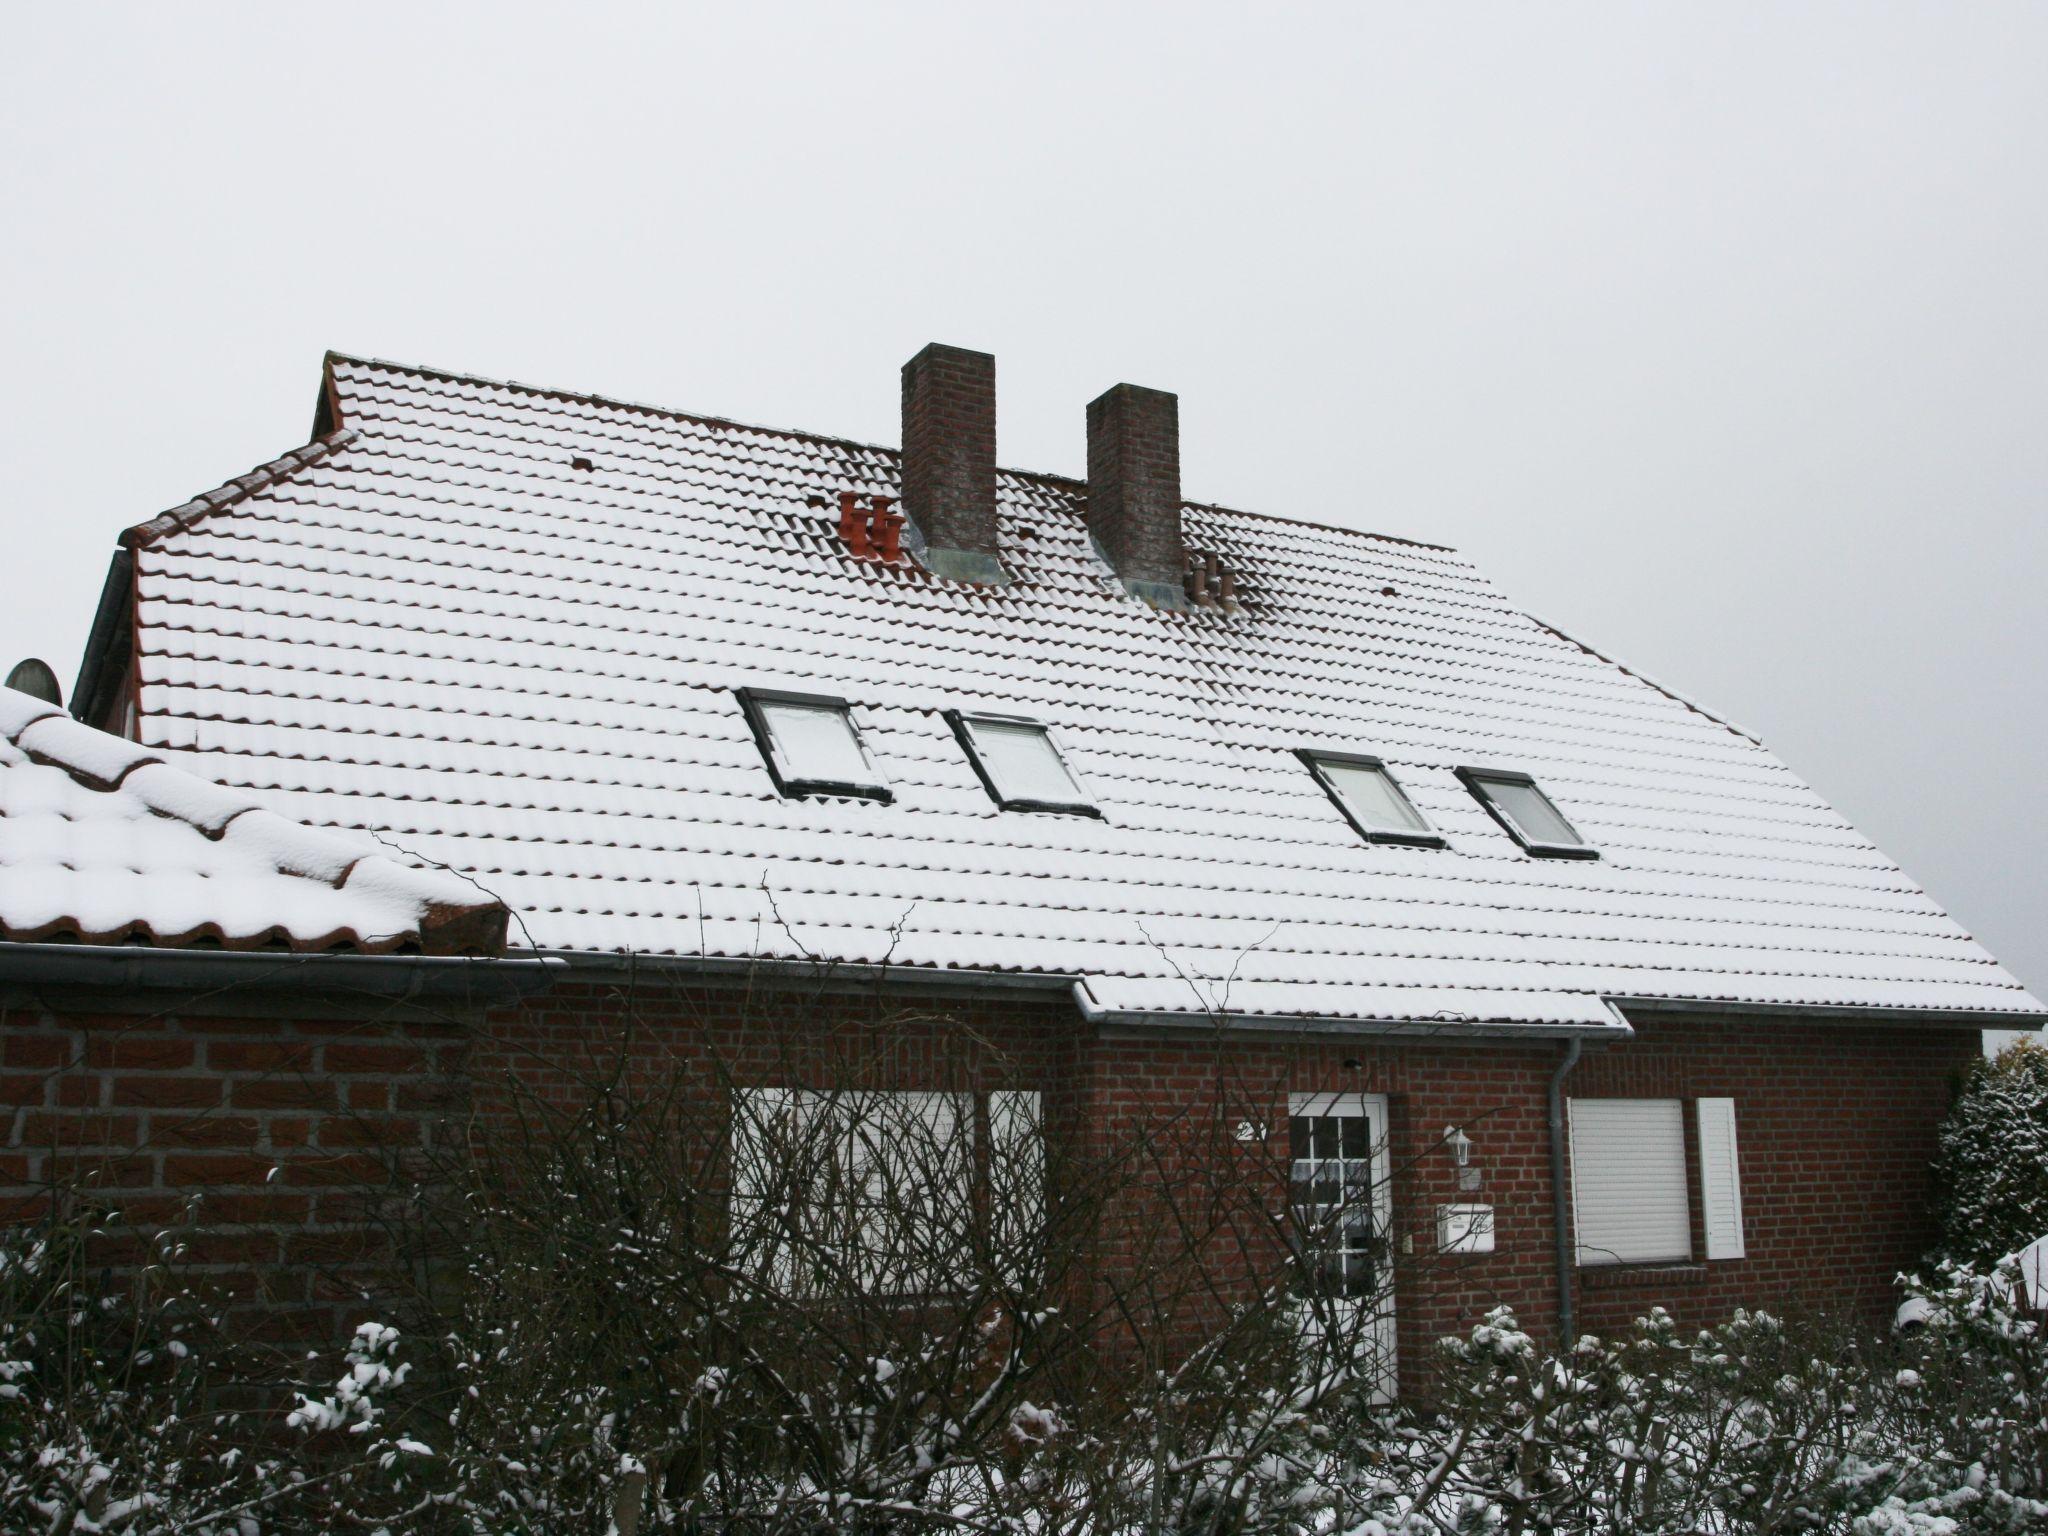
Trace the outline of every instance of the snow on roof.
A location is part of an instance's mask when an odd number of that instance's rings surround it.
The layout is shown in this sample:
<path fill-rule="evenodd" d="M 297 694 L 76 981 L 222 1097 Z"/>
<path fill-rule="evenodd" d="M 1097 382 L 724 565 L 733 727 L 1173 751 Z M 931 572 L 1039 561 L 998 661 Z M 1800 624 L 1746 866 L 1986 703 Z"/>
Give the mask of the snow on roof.
<path fill-rule="evenodd" d="M 502 951 L 507 913 L 466 882 L 444 872 L 412 869 L 380 855 L 359 838 L 309 830 L 264 809 L 246 792 L 226 789 L 165 763 L 161 754 L 88 727 L 27 694 L 0 687 L 0 937 L 6 940 L 384 952 L 403 950 L 442 954 Z"/>
<path fill-rule="evenodd" d="M 894 450 L 340 356 L 329 358 L 329 433 L 319 448 L 135 532 L 141 737 L 318 824 L 376 831 L 473 877 L 512 906 L 541 948 L 1055 973 L 1077 979 L 1091 1008 L 1411 1021 L 1605 1025 L 1611 998 L 2030 1015 L 2041 1007 L 1886 857 L 1756 741 L 1522 613 L 1453 551 L 1198 504 L 1184 509 L 1190 549 L 1216 552 L 1239 577 L 1242 613 L 1158 611 L 1126 595 L 1089 547 L 1074 481 L 1005 471 L 999 478 L 1001 544 L 1014 584 L 983 588 L 850 557 L 834 533 L 839 492 L 899 493 Z M 745 684 L 845 696 L 896 791 L 893 802 L 779 798 L 733 692 Z M 1031 715 L 1056 725 L 1103 818 L 1003 812 L 990 800 L 940 712 L 953 707 Z M 1362 842 L 1294 754 L 1305 746 L 1379 755 L 1449 844 L 1436 850 Z M 1602 854 L 1591 862 L 1528 858 L 1458 780 L 1461 765 L 1528 771 Z"/>

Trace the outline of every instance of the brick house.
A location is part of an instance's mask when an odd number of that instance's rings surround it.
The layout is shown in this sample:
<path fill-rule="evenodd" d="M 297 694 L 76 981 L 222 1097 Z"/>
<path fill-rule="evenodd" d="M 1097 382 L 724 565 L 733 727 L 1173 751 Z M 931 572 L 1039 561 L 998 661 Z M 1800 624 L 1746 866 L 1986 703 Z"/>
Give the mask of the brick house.
<path fill-rule="evenodd" d="M 993 359 L 935 344 L 904 366 L 901 450 L 331 354 L 308 445 L 122 535 L 71 703 L 79 726 L 24 704 L 7 723 L 5 857 L 16 865 L 21 775 L 56 772 L 112 816 L 170 818 L 218 853 L 219 795 L 327 851 L 261 850 L 276 897 L 276 920 L 228 920 L 186 889 L 161 921 L 150 866 L 89 916 L 0 887 L 13 1131 L 4 1171 L 24 1196 L 67 1155 L 145 1145 L 125 1167 L 139 1200 L 207 1187 L 249 1227 L 219 1263 L 225 1278 L 303 1307 L 346 1296 L 317 1276 L 325 1196 L 371 1140 L 425 1135 L 438 1105 L 506 1072 L 567 1094 L 634 984 L 643 1033 L 740 1014 L 739 997 L 782 988 L 808 1028 L 891 999 L 926 1006 L 1025 1064 L 1049 1134 L 1139 1126 L 1230 1085 L 1253 1098 L 1236 1131 L 1294 1158 L 1356 1160 L 1387 1190 L 1400 1352 L 1504 1299 L 1541 1329 L 1612 1325 L 1660 1303 L 1689 1321 L 1794 1295 L 1876 1308 L 1929 1240 L 1927 1166 L 1951 1079 L 1988 1027 L 2034 1027 L 2044 1010 L 1891 862 L 1745 731 L 1516 608 L 1452 550 L 1183 500 L 1175 396 L 1119 384 L 1086 410 L 1087 481 L 997 469 Z M 988 1084 L 968 1083 L 964 1126 L 989 1134 Z"/>

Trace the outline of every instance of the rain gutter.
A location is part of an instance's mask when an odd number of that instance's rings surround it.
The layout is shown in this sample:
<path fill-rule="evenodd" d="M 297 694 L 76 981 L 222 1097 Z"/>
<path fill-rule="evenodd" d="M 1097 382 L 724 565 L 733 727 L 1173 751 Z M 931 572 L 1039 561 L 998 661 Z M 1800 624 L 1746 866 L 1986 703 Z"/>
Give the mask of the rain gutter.
<path fill-rule="evenodd" d="M 561 974 L 561 962 L 550 959 L 379 955 L 155 948 L 127 945 L 0 943 L 0 983 L 71 985 L 113 990 L 173 989 L 350 993 L 388 999 L 428 998 L 489 1003 L 521 998 L 544 990 Z"/>
<path fill-rule="evenodd" d="M 707 977 L 736 982 L 755 980 L 779 986 L 827 984 L 842 987 L 889 985 L 982 993 L 1067 992 L 1073 984 L 1072 976 L 1057 973 L 933 967 L 904 964 L 838 962 L 817 960 L 579 951 L 543 951 L 541 957 L 578 977 L 615 979 L 652 975 Z"/>

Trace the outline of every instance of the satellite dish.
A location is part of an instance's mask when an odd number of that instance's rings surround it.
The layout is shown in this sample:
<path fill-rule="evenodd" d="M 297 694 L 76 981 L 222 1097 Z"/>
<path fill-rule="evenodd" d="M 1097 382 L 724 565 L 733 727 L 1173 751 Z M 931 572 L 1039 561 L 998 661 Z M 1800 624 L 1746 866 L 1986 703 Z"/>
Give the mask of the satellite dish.
<path fill-rule="evenodd" d="M 52 669 L 40 659 L 31 657 L 18 662 L 7 676 L 6 686 L 61 708 L 63 703 L 60 685 Z"/>

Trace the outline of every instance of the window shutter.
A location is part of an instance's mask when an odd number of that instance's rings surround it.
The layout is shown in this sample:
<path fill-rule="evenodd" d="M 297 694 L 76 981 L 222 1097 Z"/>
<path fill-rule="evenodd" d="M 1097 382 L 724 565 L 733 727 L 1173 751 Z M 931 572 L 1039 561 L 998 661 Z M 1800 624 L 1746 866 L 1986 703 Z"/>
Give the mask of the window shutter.
<path fill-rule="evenodd" d="M 1677 1100 L 1575 1098 L 1569 1103 L 1577 1261 L 1581 1266 L 1682 1261 L 1692 1256 L 1681 1102 Z"/>
<path fill-rule="evenodd" d="M 1731 1098 L 1703 1098 L 1697 1101 L 1698 1134 L 1706 1256 L 1709 1260 L 1745 1258 L 1735 1118 L 1735 1101 Z"/>

